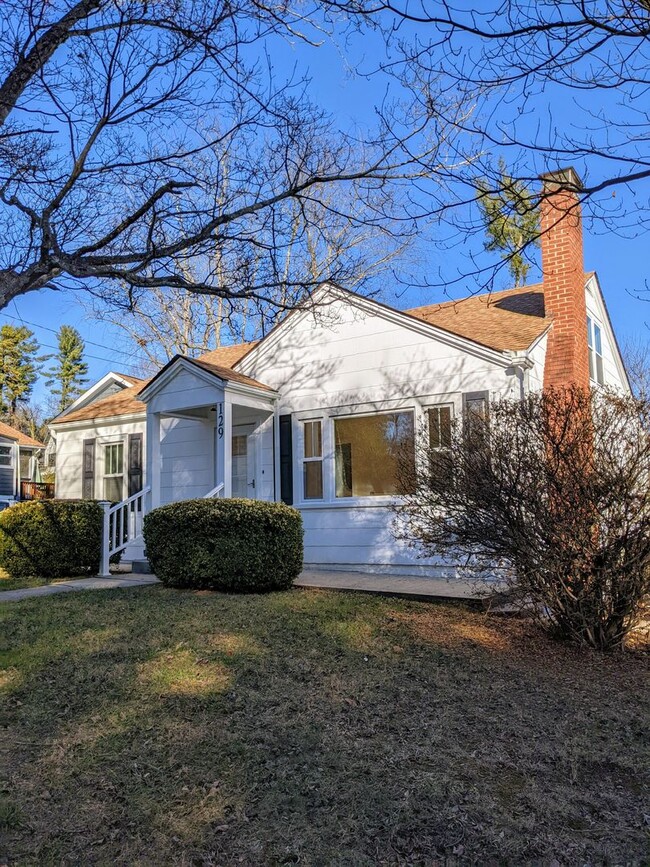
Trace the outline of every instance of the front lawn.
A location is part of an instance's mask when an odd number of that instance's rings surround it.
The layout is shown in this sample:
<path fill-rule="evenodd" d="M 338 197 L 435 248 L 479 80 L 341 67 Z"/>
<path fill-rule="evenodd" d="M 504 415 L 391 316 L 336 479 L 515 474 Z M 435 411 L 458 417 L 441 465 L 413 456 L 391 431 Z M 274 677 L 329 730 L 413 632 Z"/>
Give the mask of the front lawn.
<path fill-rule="evenodd" d="M 7 728 L 2 737 L 8 781 L 2 794 L 3 852 L 11 864 L 191 865 L 270 864 L 336 865 L 474 863 L 642 864 L 649 854 L 643 806 L 648 794 L 648 657 L 638 654 L 608 658 L 550 642 L 522 620 L 492 617 L 457 606 L 425 604 L 358 595 L 307 591 L 236 597 L 153 588 L 56 596 L 2 606 L 2 633 L 8 643 L 2 678 L 7 695 Z"/>
<path fill-rule="evenodd" d="M 0 569 L 0 592 L 4 591 L 42 586 L 48 583 L 47 579 L 39 578 L 35 577 L 31 578 L 12 578 L 5 570 Z"/>

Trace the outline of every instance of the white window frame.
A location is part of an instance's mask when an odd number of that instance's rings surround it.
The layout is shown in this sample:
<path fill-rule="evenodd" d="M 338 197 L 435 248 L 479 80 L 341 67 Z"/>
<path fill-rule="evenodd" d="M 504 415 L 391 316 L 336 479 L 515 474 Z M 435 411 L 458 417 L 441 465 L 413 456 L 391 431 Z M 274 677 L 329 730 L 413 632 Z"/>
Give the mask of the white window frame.
<path fill-rule="evenodd" d="M 14 457 L 16 450 L 14 444 L 0 443 L 0 450 L 6 449 L 8 451 L 9 463 L 0 463 L 0 467 L 13 469 L 15 465 Z"/>
<path fill-rule="evenodd" d="M 326 466 L 324 457 L 325 447 L 325 425 L 326 419 L 322 417 L 317 417 L 313 418 L 305 418 L 300 420 L 301 430 L 301 446 L 302 448 L 300 482 L 300 500 L 306 503 L 323 502 L 325 498 L 326 476 Z M 320 463 L 321 467 L 321 497 L 306 497 L 305 473 L 304 466 L 310 463 Z M 320 424 L 321 454 L 319 455 L 306 456 L 306 446 L 305 430 L 307 424 Z"/>
<path fill-rule="evenodd" d="M 107 478 L 122 478 L 122 488 L 120 501 L 124 499 L 125 479 L 125 456 L 126 452 L 125 445 L 125 440 L 122 438 L 118 440 L 108 441 L 102 442 L 103 453 L 102 458 L 103 462 L 102 469 L 102 496 L 105 497 L 106 487 L 105 482 Z M 122 453 L 122 467 L 121 472 L 111 473 L 107 473 L 107 450 L 115 447 L 121 447 Z"/>
<path fill-rule="evenodd" d="M 429 410 L 436 409 L 438 410 L 446 408 L 450 409 L 450 421 L 452 428 L 452 437 L 453 435 L 453 426 L 456 415 L 456 404 L 452 401 L 449 400 L 432 403 L 426 403 L 423 408 L 424 417 L 426 421 L 427 431 L 427 438 L 426 443 L 428 447 L 431 447 L 430 432 L 429 426 L 430 424 L 430 419 Z M 450 450 L 446 447 L 440 446 L 435 448 L 436 451 L 445 451 Z M 452 443 L 449 448 L 453 447 L 453 441 Z"/>
<path fill-rule="evenodd" d="M 587 337 L 589 357 L 589 368 L 590 380 L 599 385 L 604 385 L 603 335 L 603 330 L 602 325 L 591 313 L 587 313 Z M 600 352 L 598 352 L 596 342 L 600 342 Z M 598 335 L 598 341 L 595 340 Z"/>

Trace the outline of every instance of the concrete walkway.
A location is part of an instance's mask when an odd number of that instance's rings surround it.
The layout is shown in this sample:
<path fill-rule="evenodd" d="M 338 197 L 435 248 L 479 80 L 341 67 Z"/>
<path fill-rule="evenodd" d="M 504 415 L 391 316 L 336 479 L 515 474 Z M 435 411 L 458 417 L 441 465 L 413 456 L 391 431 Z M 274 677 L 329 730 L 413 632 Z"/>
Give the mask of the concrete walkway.
<path fill-rule="evenodd" d="M 446 599 L 477 599 L 476 594 L 470 585 L 460 581 L 409 576 L 395 576 L 358 572 L 307 570 L 301 573 L 293 586 L 309 589 L 323 589 L 361 592 L 425 600 Z M 0 592 L 0 602 L 10 602 L 25 599 L 88 590 L 101 590 L 141 586 L 159 583 L 155 575 L 130 573 L 123 571 L 116 573 L 109 578 L 91 577 L 57 582 L 37 587 Z"/>
<path fill-rule="evenodd" d="M 478 598 L 472 586 L 463 581 L 409 576 L 399 576 L 360 572 L 308 570 L 301 573 L 294 586 L 305 588 L 345 590 L 425 600 L 454 599 L 474 600 Z"/>
<path fill-rule="evenodd" d="M 12 590 L 0 592 L 0 602 L 10 602 L 30 598 L 87 590 L 100 590 L 132 587 L 158 583 L 158 579 L 152 574 L 133 574 L 122 572 L 108 578 L 92 577 L 56 582 L 38 587 Z"/>

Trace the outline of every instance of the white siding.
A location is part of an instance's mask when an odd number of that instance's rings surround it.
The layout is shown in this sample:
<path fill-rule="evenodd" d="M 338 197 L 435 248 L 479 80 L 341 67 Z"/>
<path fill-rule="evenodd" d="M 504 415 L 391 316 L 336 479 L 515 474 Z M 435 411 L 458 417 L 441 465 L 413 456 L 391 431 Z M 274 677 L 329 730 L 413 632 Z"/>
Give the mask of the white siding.
<path fill-rule="evenodd" d="M 95 497 L 100 500 L 103 496 L 104 444 L 122 440 L 124 444 L 125 464 L 127 459 L 127 439 L 129 434 L 142 433 L 144 452 L 142 461 L 146 463 L 146 452 L 145 419 L 143 415 L 142 419 L 108 423 L 102 420 L 88 422 L 87 428 L 57 429 L 56 468 L 56 497 L 66 499 L 82 498 L 82 472 L 83 440 L 94 438 L 96 442 L 95 455 Z M 126 471 L 125 473 L 125 492 L 126 490 Z"/>
<path fill-rule="evenodd" d="M 161 504 L 179 500 L 202 497 L 214 487 L 215 428 L 213 420 L 162 418 L 161 425 Z"/>
<path fill-rule="evenodd" d="M 519 391 L 518 380 L 501 365 L 384 318 L 381 314 L 372 315 L 346 302 L 336 301 L 314 315 L 295 314 L 260 351 L 251 353 L 237 369 L 281 392 L 279 414 L 293 414 L 294 504 L 301 510 L 305 528 L 305 563 L 330 568 L 376 569 L 397 572 L 440 574 L 440 563 L 419 560 L 414 552 L 392 538 L 393 515 L 388 498 L 363 497 L 344 504 L 333 497 L 333 450 L 331 446 L 330 417 L 351 413 L 410 408 L 416 413 L 416 425 L 425 406 L 439 402 L 451 402 L 460 413 L 463 392 L 489 391 L 492 397 L 515 396 Z M 324 468 L 327 503 L 301 502 L 302 468 L 302 419 L 321 416 L 324 420 Z"/>

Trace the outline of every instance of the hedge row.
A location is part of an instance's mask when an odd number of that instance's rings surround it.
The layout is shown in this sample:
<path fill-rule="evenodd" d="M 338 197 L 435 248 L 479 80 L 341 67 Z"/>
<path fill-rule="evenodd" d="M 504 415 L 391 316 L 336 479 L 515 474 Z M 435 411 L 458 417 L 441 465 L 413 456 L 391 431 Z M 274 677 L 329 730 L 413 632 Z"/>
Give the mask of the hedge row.
<path fill-rule="evenodd" d="M 288 589 L 301 571 L 303 559 L 303 537 L 301 516 L 297 510 L 283 504 L 242 499 L 198 499 L 172 503 L 155 509 L 144 518 L 144 536 L 147 555 L 153 571 L 164 584 L 175 587 L 210 589 L 234 592 L 259 592 Z"/>

